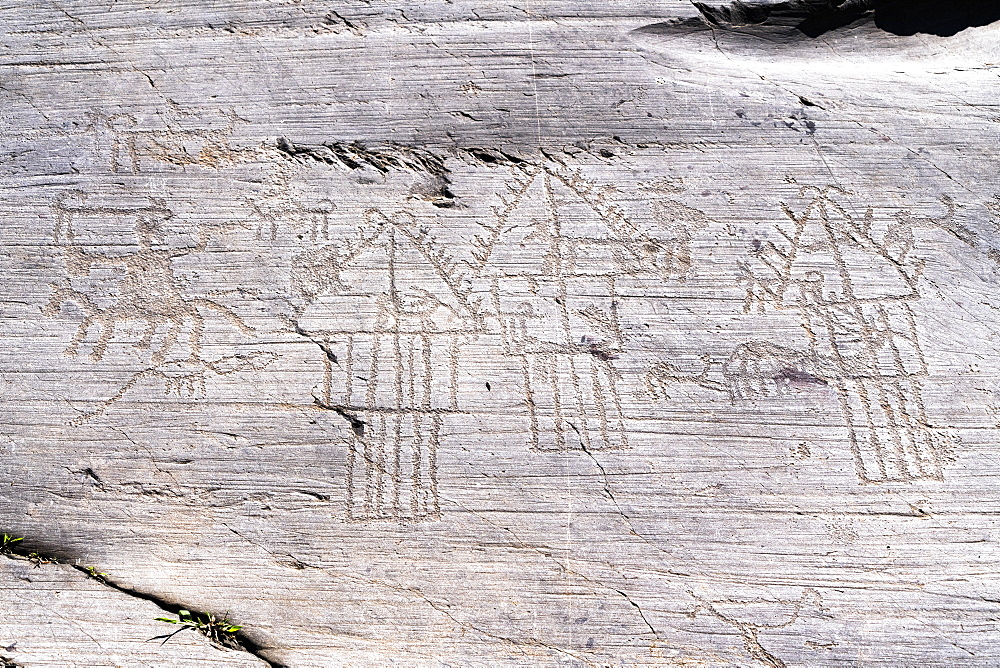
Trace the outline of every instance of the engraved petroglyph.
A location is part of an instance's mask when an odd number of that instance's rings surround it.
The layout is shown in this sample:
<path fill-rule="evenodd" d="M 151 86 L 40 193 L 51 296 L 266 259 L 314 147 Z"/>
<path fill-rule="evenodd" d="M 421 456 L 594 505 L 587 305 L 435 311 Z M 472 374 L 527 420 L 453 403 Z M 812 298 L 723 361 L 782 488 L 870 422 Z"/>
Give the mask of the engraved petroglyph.
<path fill-rule="evenodd" d="M 700 603 L 687 614 L 692 620 L 703 614 L 716 619 L 733 628 L 741 637 L 746 653 L 758 662 L 773 668 L 785 668 L 785 662 L 764 647 L 760 640 L 760 634 L 786 628 L 798 621 L 807 608 L 823 611 L 822 597 L 816 589 L 804 588 L 798 599 L 791 600 L 763 598 L 741 599 L 732 598 L 709 600 L 692 592 L 688 593 Z M 739 617 L 732 609 L 740 609 Z"/>
<path fill-rule="evenodd" d="M 847 426 L 849 442 L 859 477 L 867 482 L 941 477 L 940 436 L 929 427 L 920 386 L 929 371 L 920 346 L 912 304 L 919 298 L 918 284 L 924 264 L 910 255 L 914 245 L 913 227 L 919 220 L 902 211 L 879 235 L 875 230 L 874 211 L 869 207 L 862 216 L 852 215 L 837 200 L 851 194 L 831 185 L 824 188 L 804 187 L 800 195 L 813 197 L 799 215 L 785 205 L 784 212 L 792 224 L 790 233 L 778 227 L 785 243 L 767 243 L 759 249 L 753 267 L 743 266 L 743 279 L 746 283 L 746 309 L 764 313 L 767 308 L 798 311 L 809 342 L 809 365 L 834 388 Z"/>
<path fill-rule="evenodd" d="M 319 342 L 325 353 L 322 396 L 316 403 L 341 415 L 351 423 L 346 470 L 346 511 L 349 520 L 417 521 L 435 519 L 440 515 L 437 456 L 446 417 L 461 413 L 458 400 L 457 367 L 462 336 L 475 331 L 479 318 L 469 303 L 470 284 L 449 255 L 438 248 L 429 231 L 407 212 L 386 213 L 373 208 L 364 213 L 356 238 L 307 251 L 296 257 L 293 278 L 296 289 L 308 302 L 295 323 L 299 333 Z"/>
<path fill-rule="evenodd" d="M 690 267 L 690 234 L 708 222 L 704 214 L 671 199 L 659 198 L 654 204 L 654 216 L 669 238 L 657 238 L 641 230 L 614 201 L 615 187 L 592 185 L 576 171 L 542 167 L 514 168 L 490 222 L 479 222 L 485 233 L 474 237 L 472 269 L 490 280 L 491 311 L 502 335 L 504 354 L 521 359 L 525 400 L 529 416 L 532 449 L 560 451 L 570 449 L 601 450 L 629 447 L 619 386 L 621 376 L 614 364 L 626 343 L 619 316 L 620 297 L 616 285 L 623 278 L 653 277 L 682 278 Z"/>
<path fill-rule="evenodd" d="M 206 379 L 211 375 L 224 376 L 249 370 L 261 370 L 279 357 L 274 352 L 256 351 L 250 353 L 225 356 L 213 361 L 207 361 L 200 359 L 183 359 L 165 362 L 156 367 L 151 367 L 136 373 L 110 397 L 102 402 L 95 408 L 80 415 L 70 422 L 74 427 L 101 415 L 109 408 L 124 397 L 126 393 L 144 379 L 157 379 L 163 382 L 165 395 L 173 394 L 178 397 L 206 396 Z"/>
<path fill-rule="evenodd" d="M 277 184 L 274 211 L 258 207 L 260 236 L 274 238 L 280 228 L 295 228 L 306 247 L 293 257 L 291 281 L 297 307 L 292 327 L 322 348 L 323 382 L 316 404 L 339 413 L 349 424 L 346 482 L 347 517 L 354 521 L 432 519 L 440 515 L 436 458 L 443 429 L 450 416 L 465 413 L 458 400 L 458 366 L 462 347 L 474 333 L 500 334 L 500 354 L 519 360 L 531 448 L 544 451 L 617 449 L 629 447 L 620 388 L 622 378 L 614 364 L 627 341 L 620 322 L 617 280 L 682 278 L 690 268 L 690 235 L 709 221 L 702 213 L 666 196 L 678 192 L 653 184 L 653 215 L 659 237 L 640 229 L 614 201 L 615 188 L 596 186 L 566 168 L 511 167 L 492 220 L 476 221 L 486 233 L 473 239 L 471 258 L 457 261 L 431 234 L 431 226 L 442 214 L 422 219 L 405 210 L 367 209 L 353 231 L 343 234 L 347 206 L 313 212 L 296 204 L 289 180 Z M 303 215 L 319 221 L 306 232 Z"/>
<path fill-rule="evenodd" d="M 169 240 L 166 224 L 174 215 L 161 198 L 137 197 L 131 206 L 120 201 L 113 205 L 101 202 L 101 197 L 71 190 L 58 196 L 52 206 L 56 222 L 52 237 L 60 250 L 66 273 L 62 281 L 52 285 L 53 292 L 44 310 L 48 316 L 57 316 L 65 303 L 75 305 L 84 315 L 65 352 L 76 357 L 89 341 L 91 361 L 104 359 L 118 332 L 127 332 L 139 324 L 143 332 L 137 342 L 126 335 L 121 341 L 146 354 L 150 366 L 133 377 L 97 409 L 80 417 L 78 422 L 102 413 L 143 377 L 163 378 L 167 391 L 179 391 L 184 384 L 192 391 L 203 383 L 204 373 L 228 374 L 231 361 L 204 359 L 202 348 L 207 313 L 213 313 L 246 336 L 254 336 L 254 331 L 237 313 L 213 300 L 187 295 L 182 279 L 176 275 L 173 262 L 178 258 L 205 251 L 209 238 L 200 228 L 188 235 L 172 234 Z M 87 341 L 92 331 L 97 331 L 97 340 Z"/>
<path fill-rule="evenodd" d="M 650 368 L 645 377 L 647 387 L 653 395 L 665 399 L 669 398 L 668 386 L 676 382 L 690 382 L 706 389 L 727 393 L 732 402 L 763 397 L 774 397 L 788 395 L 796 388 L 828 385 L 827 376 L 835 373 L 834 360 L 822 357 L 814 358 L 805 352 L 763 341 L 751 341 L 738 345 L 724 360 L 717 360 L 707 353 L 699 357 L 701 368 L 696 372 L 684 372 L 671 362 L 658 362 Z"/>
<path fill-rule="evenodd" d="M 755 243 L 753 262 L 740 265 L 741 279 L 746 285 L 745 311 L 765 314 L 768 308 L 798 313 L 809 347 L 801 351 L 762 340 L 739 344 L 722 362 L 704 354 L 699 372 L 683 372 L 669 362 L 657 363 L 646 376 L 647 386 L 655 396 L 668 397 L 667 388 L 673 382 L 683 381 L 728 394 L 732 401 L 781 396 L 796 388 L 829 388 L 835 394 L 848 429 L 848 439 L 858 476 L 866 482 L 941 478 L 942 436 L 929 425 L 920 389 L 929 370 L 918 338 L 913 303 L 919 299 L 918 285 L 924 263 L 912 257 L 915 225 L 932 224 L 952 231 L 953 202 L 944 199 L 948 211 L 942 219 L 918 217 L 902 210 L 877 233 L 873 208 L 867 208 L 862 216 L 850 214 L 838 200 L 852 194 L 832 186 L 823 188 L 803 187 L 799 195 L 812 198 L 799 215 L 784 205 L 784 212 L 792 224 L 790 231 L 777 227 L 785 242 Z"/>
<path fill-rule="evenodd" d="M 245 203 L 250 212 L 250 224 L 255 231 L 255 239 L 276 242 L 279 236 L 279 230 L 284 229 L 302 233 L 311 242 L 329 241 L 331 237 L 331 216 L 338 208 L 336 204 L 328 198 L 321 199 L 310 205 L 303 205 L 302 200 L 290 187 L 288 174 L 279 173 L 261 196 L 245 198 Z"/>
<path fill-rule="evenodd" d="M 0 654 L 20 664 L 198 666 L 305 665 L 648 666 L 989 665 L 999 653 L 996 531 L 1000 356 L 1000 226 L 995 52 L 1000 23 L 952 35 L 887 35 L 870 20 L 811 40 L 792 25 L 775 40 L 707 25 L 691 2 L 519 3 L 244 0 L 229 2 L 54 1 L 5 3 L 0 76 L 0 333 L 0 497 L 14 553 L 2 559 Z M 231 620 L 249 651 L 222 651 L 196 632 L 150 644 L 179 608 Z M 845 212 L 813 202 L 828 182 L 858 193 L 826 192 Z M 738 7 L 818 4 L 743 0 Z M 946 437 L 963 439 L 953 462 Z"/>
<path fill-rule="evenodd" d="M 293 257 L 291 281 L 296 307 L 293 328 L 323 349 L 323 385 L 316 404 L 339 413 L 350 425 L 346 478 L 348 519 L 407 521 L 436 518 L 439 514 L 436 457 L 447 416 L 464 413 L 458 402 L 458 364 L 463 345 L 473 333 L 500 334 L 501 354 L 519 359 L 531 448 L 546 451 L 628 448 L 625 417 L 619 388 L 622 378 L 614 364 L 626 341 L 620 321 L 617 280 L 682 278 L 690 268 L 690 235 L 709 222 L 704 214 L 668 197 L 678 193 L 655 184 L 649 190 L 657 236 L 640 229 L 615 202 L 615 188 L 597 186 L 567 168 L 524 166 L 502 170 L 507 177 L 492 219 L 476 221 L 485 233 L 472 239 L 471 259 L 457 260 L 429 232 L 442 214 L 422 219 L 405 210 L 367 209 L 353 232 L 343 234 L 347 206 L 316 209 L 299 205 L 289 175 L 255 205 L 261 237 L 275 239 L 280 229 L 295 230 L 306 247 Z"/>
<path fill-rule="evenodd" d="M 144 158 L 168 163 L 179 166 L 198 165 L 216 169 L 256 159 L 260 153 L 259 148 L 235 148 L 229 143 L 236 126 L 246 121 L 233 110 L 221 111 L 205 116 L 188 111 L 169 100 L 164 110 L 161 127 L 143 126 L 134 115 L 126 113 L 108 113 L 100 111 L 89 112 L 86 127 L 93 135 L 95 152 L 107 162 L 108 169 L 113 173 L 137 174 L 142 171 Z"/>
<path fill-rule="evenodd" d="M 766 244 L 757 255 L 761 268 L 745 271 L 748 311 L 755 306 L 763 313 L 766 305 L 778 310 L 797 309 L 809 341 L 809 355 L 817 365 L 832 360 L 838 372 L 831 379 L 847 424 L 849 441 L 859 478 L 869 482 L 941 477 L 940 438 L 929 426 L 921 394 L 921 381 L 928 373 L 911 304 L 919 298 L 918 283 L 924 265 L 912 257 L 914 220 L 904 212 L 876 239 L 873 210 L 869 207 L 861 217 L 849 213 L 836 199 L 851 194 L 831 186 L 824 188 L 803 188 L 802 194 L 814 197 L 799 215 L 784 206 L 785 214 L 794 225 L 790 234 L 783 231 L 787 244 Z"/>

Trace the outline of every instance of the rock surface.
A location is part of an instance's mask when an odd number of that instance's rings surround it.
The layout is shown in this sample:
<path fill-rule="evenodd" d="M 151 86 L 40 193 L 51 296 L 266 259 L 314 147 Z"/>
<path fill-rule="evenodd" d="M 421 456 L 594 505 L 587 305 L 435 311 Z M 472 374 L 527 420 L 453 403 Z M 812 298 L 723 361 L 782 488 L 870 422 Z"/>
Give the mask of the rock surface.
<path fill-rule="evenodd" d="M 676 0 L 504 4 L 430 0 L 405 8 L 374 1 L 255 0 L 203 3 L 81 0 L 73 3 L 9 3 L 0 10 L 0 213 L 0 518 L 13 543 L 3 565 L 0 654 L 12 666 L 598 666 L 997 665 L 1000 585 L 997 575 L 1000 226 L 998 24 L 969 27 L 950 36 L 891 34 L 866 15 L 812 38 L 790 21 L 711 25 L 694 5 Z M 162 645 L 147 640 L 175 629 L 153 619 L 181 608 L 233 619 L 243 652 L 184 631 Z"/>

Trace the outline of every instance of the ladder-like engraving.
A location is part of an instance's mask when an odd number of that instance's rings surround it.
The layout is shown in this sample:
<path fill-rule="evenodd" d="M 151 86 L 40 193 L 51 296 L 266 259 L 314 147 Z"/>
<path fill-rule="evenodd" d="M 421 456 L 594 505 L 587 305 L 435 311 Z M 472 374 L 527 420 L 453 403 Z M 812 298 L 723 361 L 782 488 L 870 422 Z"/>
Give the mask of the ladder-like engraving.
<path fill-rule="evenodd" d="M 578 173 L 545 168 L 515 169 L 490 223 L 480 223 L 485 233 L 475 237 L 472 267 L 478 275 L 490 277 L 491 311 L 496 318 L 506 354 L 520 360 L 532 448 L 545 451 L 618 449 L 628 447 L 626 423 L 619 388 L 621 377 L 613 362 L 621 353 L 626 339 L 620 321 L 617 283 L 624 278 L 681 278 L 690 266 L 690 234 L 708 222 L 703 213 L 672 200 L 658 199 L 655 211 L 661 228 L 675 234 L 667 241 L 644 232 L 614 203 L 614 187 L 598 187 L 582 179 Z"/>
<path fill-rule="evenodd" d="M 400 212 L 389 216 L 374 208 L 365 213 L 356 239 L 307 251 L 297 256 L 293 277 L 300 293 L 309 303 L 297 320 L 299 332 L 318 342 L 326 353 L 321 405 L 336 411 L 350 421 L 346 474 L 346 512 L 349 520 L 421 521 L 438 518 L 441 512 L 438 488 L 438 455 L 446 416 L 459 414 L 457 363 L 463 336 L 474 331 L 477 317 L 469 305 L 469 283 L 451 259 L 409 213 Z"/>

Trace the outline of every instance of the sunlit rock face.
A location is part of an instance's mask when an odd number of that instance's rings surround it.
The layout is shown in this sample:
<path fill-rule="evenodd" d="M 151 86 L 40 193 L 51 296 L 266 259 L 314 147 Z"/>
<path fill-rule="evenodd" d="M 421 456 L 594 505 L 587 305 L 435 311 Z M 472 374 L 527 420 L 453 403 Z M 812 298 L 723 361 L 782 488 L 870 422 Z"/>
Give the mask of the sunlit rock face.
<path fill-rule="evenodd" d="M 119 0 L 1 8 L 0 224 L 0 577 L 12 596 L 0 597 L 0 664 L 23 666 L 182 666 L 991 665 L 997 653 L 994 521 L 1000 492 L 994 475 L 1000 410 L 997 276 L 1000 271 L 996 9 L 987 3 L 799 2 L 410 3 L 406 8 L 376 3 L 279 0 L 149 4 Z"/>

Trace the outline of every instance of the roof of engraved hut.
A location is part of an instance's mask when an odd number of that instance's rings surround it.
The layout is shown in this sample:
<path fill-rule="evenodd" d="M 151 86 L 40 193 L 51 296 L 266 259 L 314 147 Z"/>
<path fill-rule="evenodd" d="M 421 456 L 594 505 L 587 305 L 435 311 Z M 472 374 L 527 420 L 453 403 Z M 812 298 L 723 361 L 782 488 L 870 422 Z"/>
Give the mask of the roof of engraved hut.
<path fill-rule="evenodd" d="M 823 298 L 829 303 L 840 303 L 854 301 L 874 301 L 911 298 L 917 296 L 910 277 L 898 261 L 893 260 L 872 231 L 872 217 L 870 211 L 848 210 L 832 199 L 823 196 L 817 198 L 801 213 L 795 216 L 796 223 L 791 229 L 790 261 L 787 276 L 791 281 L 816 281 L 821 278 Z"/>
<path fill-rule="evenodd" d="M 576 177 L 542 169 L 530 176 L 518 197 L 513 197 L 509 206 L 496 208 L 497 220 L 503 230 L 490 254 L 490 262 L 499 274 L 509 276 L 606 276 L 624 273 L 635 274 L 644 270 L 643 261 L 647 253 L 643 246 L 649 241 L 643 238 L 621 210 L 601 189 Z"/>
<path fill-rule="evenodd" d="M 471 315 L 467 303 L 467 282 L 458 267 L 410 214 L 400 213 L 390 217 L 375 210 L 365 214 L 359 237 L 326 246 L 313 266 L 306 268 L 314 274 L 321 273 L 328 280 L 325 288 L 315 295 L 298 320 L 305 330 L 317 332 L 366 333 L 391 332 L 453 332 L 470 329 Z"/>

